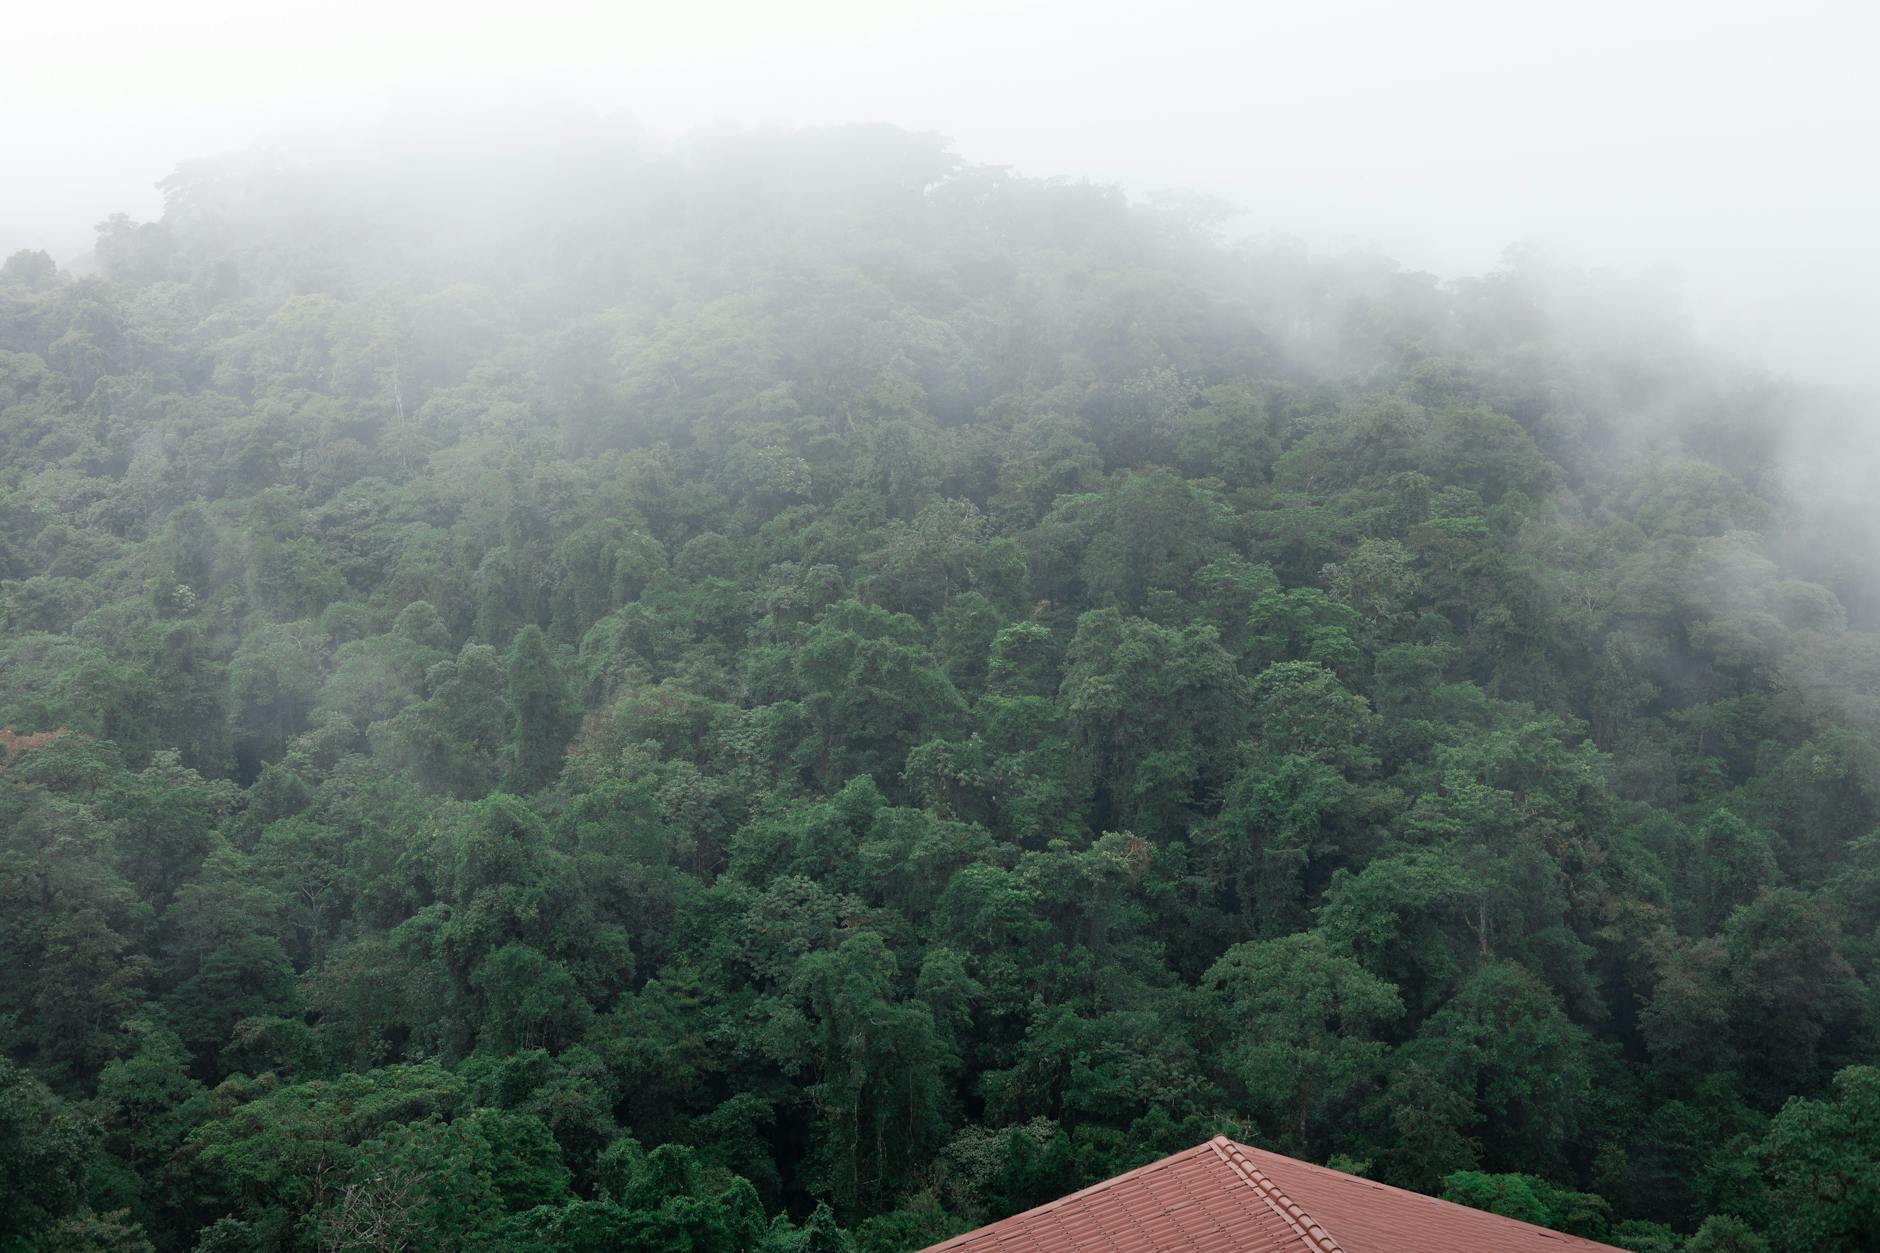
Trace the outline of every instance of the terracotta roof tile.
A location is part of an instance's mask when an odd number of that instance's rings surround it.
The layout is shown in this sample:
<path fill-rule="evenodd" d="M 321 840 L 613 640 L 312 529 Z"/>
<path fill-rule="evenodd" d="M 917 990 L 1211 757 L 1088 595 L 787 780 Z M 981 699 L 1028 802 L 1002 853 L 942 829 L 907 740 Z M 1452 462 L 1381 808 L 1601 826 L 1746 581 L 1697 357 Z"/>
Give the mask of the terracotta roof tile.
<path fill-rule="evenodd" d="M 1217 1139 L 933 1247 L 935 1253 L 1088 1253 L 1346 1253 L 1297 1206 L 1290 1203 L 1252 1165 L 1235 1163 L 1224 1139 Z"/>
<path fill-rule="evenodd" d="M 1046 1204 L 930 1247 L 927 1253 L 1248 1253 L 1590 1253 L 1612 1247 L 1374 1182 L 1218 1138 Z"/>
<path fill-rule="evenodd" d="M 1325 1224 L 1348 1253 L 1591 1253 L 1614 1247 L 1442 1200 L 1229 1141 L 1230 1152 L 1264 1173 L 1288 1196 Z"/>

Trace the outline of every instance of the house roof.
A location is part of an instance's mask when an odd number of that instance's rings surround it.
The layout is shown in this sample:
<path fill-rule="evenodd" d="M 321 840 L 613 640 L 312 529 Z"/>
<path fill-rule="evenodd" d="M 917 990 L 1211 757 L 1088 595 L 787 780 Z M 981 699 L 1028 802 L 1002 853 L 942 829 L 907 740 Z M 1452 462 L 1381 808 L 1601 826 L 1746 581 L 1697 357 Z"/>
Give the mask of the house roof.
<path fill-rule="evenodd" d="M 1587 1253 L 1612 1247 L 1217 1138 L 1036 1208 L 932 1246 L 928 1253 L 1315 1253 Z"/>
<path fill-rule="evenodd" d="M 1071 1253 L 1087 1249 L 1132 1253 L 1347 1253 L 1246 1162 L 1236 1160 L 1233 1143 L 1220 1137 L 1044 1205 L 933 1246 L 931 1253 Z"/>

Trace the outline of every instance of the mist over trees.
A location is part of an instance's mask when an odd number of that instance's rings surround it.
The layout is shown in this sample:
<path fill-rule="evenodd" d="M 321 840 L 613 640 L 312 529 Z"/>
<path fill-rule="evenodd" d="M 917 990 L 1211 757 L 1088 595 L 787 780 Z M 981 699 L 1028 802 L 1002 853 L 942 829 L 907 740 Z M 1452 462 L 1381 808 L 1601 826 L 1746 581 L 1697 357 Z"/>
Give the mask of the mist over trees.
<path fill-rule="evenodd" d="M 1224 1132 L 1281 1151 L 1651 1253 L 1880 1245 L 1880 599 L 1857 407 L 1708 353 L 1648 281 L 1556 270 L 1518 251 L 1496 273 L 1444 283 L 1373 255 L 1313 256 L 1286 240 L 1228 241 L 1205 208 L 963 164 L 932 136 L 867 129 L 722 137 L 658 155 L 586 134 L 518 150 L 263 151 L 182 168 L 159 222 L 106 221 L 89 275 L 25 251 L 0 264 L 0 1193 L 0 1250 L 898 1250 L 918 1247 Z"/>

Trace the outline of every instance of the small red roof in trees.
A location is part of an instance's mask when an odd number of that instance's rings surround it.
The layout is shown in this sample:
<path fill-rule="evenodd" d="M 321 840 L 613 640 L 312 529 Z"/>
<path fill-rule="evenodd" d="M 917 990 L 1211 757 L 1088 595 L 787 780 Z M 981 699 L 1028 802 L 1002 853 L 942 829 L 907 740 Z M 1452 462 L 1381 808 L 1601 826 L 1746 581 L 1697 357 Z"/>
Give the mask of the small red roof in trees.
<path fill-rule="evenodd" d="M 1223 1253 L 1587 1253 L 1612 1247 L 1217 1138 L 1050 1203 L 932 1246 L 928 1253 Z"/>
<path fill-rule="evenodd" d="M 0 764 L 10 764 L 17 754 L 52 743 L 68 733 L 66 727 L 49 731 L 22 735 L 7 727 L 0 727 Z"/>

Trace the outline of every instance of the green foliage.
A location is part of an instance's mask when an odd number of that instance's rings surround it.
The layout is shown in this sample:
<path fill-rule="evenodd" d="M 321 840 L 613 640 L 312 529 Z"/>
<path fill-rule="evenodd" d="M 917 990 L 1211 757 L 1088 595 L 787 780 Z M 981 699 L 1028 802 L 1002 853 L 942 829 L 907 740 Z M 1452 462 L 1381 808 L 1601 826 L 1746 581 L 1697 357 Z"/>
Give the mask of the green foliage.
<path fill-rule="evenodd" d="M 0 1234 L 6 1249 L 26 1251 L 33 1247 L 26 1237 L 77 1211 L 83 1201 L 85 1161 L 95 1142 L 96 1130 L 80 1112 L 69 1106 L 32 1075 L 0 1057 Z"/>
<path fill-rule="evenodd" d="M 504 781 L 507 790 L 521 794 L 530 793 L 552 781 L 560 773 L 563 751 L 580 718 L 566 683 L 549 651 L 547 637 L 533 622 L 518 632 L 507 656 L 506 700 L 512 719 Z"/>
<path fill-rule="evenodd" d="M 1395 989 L 1348 958 L 1333 955 L 1319 933 L 1306 932 L 1284 938 L 1238 945 L 1226 952 L 1200 981 L 1198 1010 L 1216 1041 L 1216 1056 L 1240 1105 L 1255 1112 L 1265 1133 L 1261 1140 L 1310 1158 L 1324 1152 L 1335 1130 L 1369 1095 L 1380 1076 L 1387 1053 L 1381 1034 L 1403 1014 Z"/>
<path fill-rule="evenodd" d="M 1465 1170 L 1446 1177 L 1442 1199 L 1593 1239 L 1604 1239 L 1608 1233 L 1608 1203 L 1603 1197 L 1566 1189 L 1533 1176 L 1514 1174 L 1497 1175 Z"/>
<path fill-rule="evenodd" d="M 1791 1099 L 1774 1118 L 1757 1152 L 1769 1183 L 1770 1236 L 1784 1248 L 1814 1245 L 1858 1247 L 1880 1239 L 1880 1069 L 1861 1065 L 1835 1075 L 1831 1100 Z"/>

